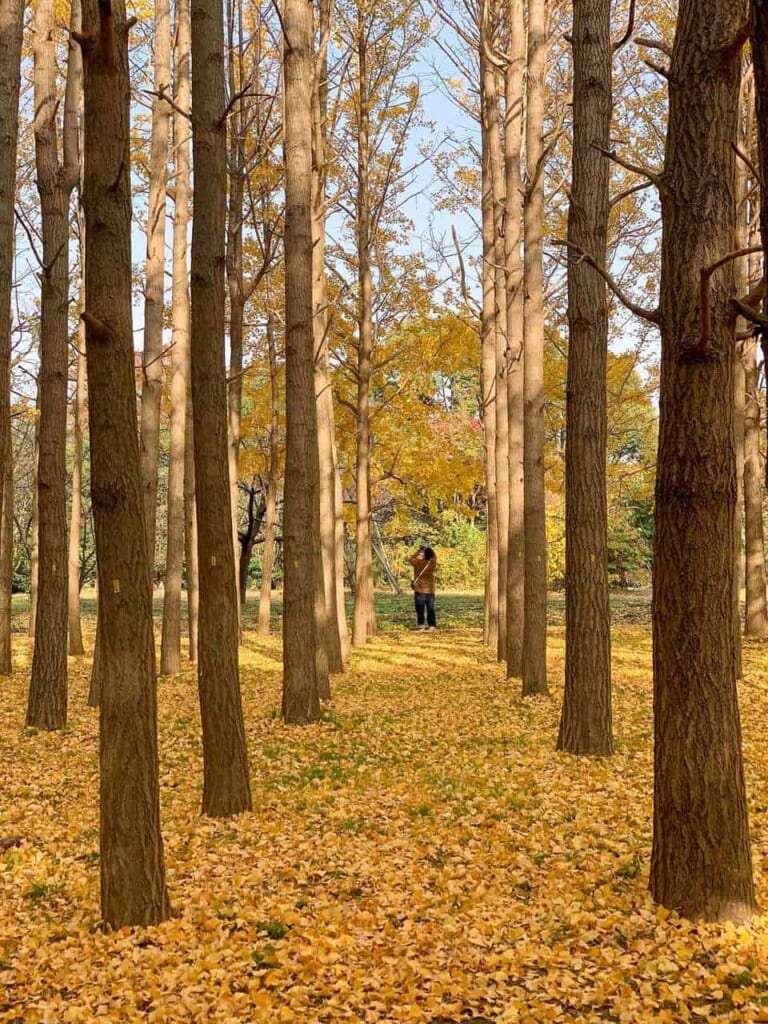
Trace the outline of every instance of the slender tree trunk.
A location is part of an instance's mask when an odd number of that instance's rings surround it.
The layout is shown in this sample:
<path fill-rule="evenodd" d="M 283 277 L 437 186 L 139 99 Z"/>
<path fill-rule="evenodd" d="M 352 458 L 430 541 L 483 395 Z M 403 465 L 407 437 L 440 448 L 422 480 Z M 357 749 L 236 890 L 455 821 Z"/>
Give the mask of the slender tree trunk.
<path fill-rule="evenodd" d="M 544 326 L 542 253 L 544 213 L 543 206 L 544 153 L 543 132 L 546 101 L 547 19 L 547 0 L 530 0 L 528 26 L 526 153 L 528 182 L 524 210 L 524 352 L 524 385 L 525 393 L 524 440 L 525 598 L 522 685 L 524 695 L 548 692 L 546 669 L 547 589 L 544 460 Z"/>
<path fill-rule="evenodd" d="M 225 302 L 226 110 L 222 0 L 192 0 L 192 126 L 195 185 L 194 194 L 191 266 L 191 372 L 200 595 L 198 653 L 198 677 L 203 735 L 204 772 L 203 813 L 220 818 L 252 808 L 238 666 L 239 622 L 229 485 L 225 356 Z"/>
<path fill-rule="evenodd" d="M 568 263 L 568 302 L 569 336 L 566 400 L 566 640 L 565 689 L 557 748 L 576 754 L 612 755 L 611 657 L 607 546 L 607 384 L 608 314 L 604 280 L 596 270 L 572 251 Z M 607 258 L 609 203 L 609 163 L 601 150 L 609 150 L 612 109 L 612 58 L 610 0 L 581 0 L 575 5 L 572 35 L 573 73 L 573 157 L 567 240 L 605 266 Z"/>
<path fill-rule="evenodd" d="M 13 282 L 14 216 L 19 97 L 21 77 L 20 70 L 25 0 L 0 0 L 0 488 L 5 488 L 9 475 L 8 465 L 12 463 L 10 404 L 10 372 L 12 309 L 11 302 Z M 0 627 L 0 673 L 2 675 L 5 640 Z M 0 506 L 4 513 L 11 506 L 0 493 Z M 8 625 L 8 643 L 10 643 L 10 619 Z M 0 580 L 0 587 L 6 585 Z M 7 667 L 10 672 L 10 658 Z"/>
<path fill-rule="evenodd" d="M 30 528 L 30 602 L 28 632 L 30 637 L 34 638 L 36 630 L 39 570 L 39 531 L 38 508 L 38 486 L 33 489 Z M 39 461 L 39 421 L 40 399 L 40 387 L 38 382 L 36 397 L 36 415 L 34 433 L 34 480 L 37 481 Z"/>
<path fill-rule="evenodd" d="M 483 88 L 481 92 L 482 192 L 481 199 L 482 245 L 481 387 L 484 436 L 487 509 L 485 594 L 484 599 L 484 642 L 493 649 L 497 649 L 499 632 L 498 581 L 499 564 L 497 480 L 496 475 L 496 297 L 494 264 L 496 256 L 492 180 L 490 164 L 489 139 L 491 120 Z M 485 58 L 481 52 L 481 82 L 484 81 Z"/>
<path fill-rule="evenodd" d="M 285 0 L 283 18 L 285 37 L 283 41 L 284 65 L 285 243 L 286 401 L 286 451 L 283 537 L 284 545 L 283 653 L 284 665 L 282 712 L 285 722 L 301 724 L 319 719 L 321 693 L 326 685 L 327 662 L 318 628 L 318 569 L 320 565 L 319 508 L 319 464 L 317 438 L 317 409 L 314 384 L 314 356 L 312 286 L 312 120 L 313 9 L 310 0 Z"/>
<path fill-rule="evenodd" d="M 5 482 L 3 486 L 3 505 L 0 520 L 0 676 L 9 676 L 13 671 L 13 660 L 11 642 L 13 611 L 13 458 L 7 458 L 5 464 Z"/>
<path fill-rule="evenodd" d="M 189 656 L 190 662 L 197 663 L 199 644 L 199 606 L 200 602 L 197 515 L 195 492 L 194 435 L 191 383 L 191 379 L 187 391 L 184 466 L 185 564 L 186 570 Z"/>
<path fill-rule="evenodd" d="M 181 668 L 181 617 L 185 522 L 185 464 L 187 401 L 189 386 L 189 299 L 187 249 L 190 191 L 189 132 L 187 119 L 177 109 L 173 116 L 174 139 L 175 196 L 173 230 L 172 341 L 171 359 L 172 363 L 166 564 L 162 629 L 160 673 L 166 675 L 178 673 Z M 180 111 L 190 109 L 189 47 L 189 0 L 177 0 L 174 61 L 175 65 L 175 102 Z"/>
<path fill-rule="evenodd" d="M 506 11 L 510 44 L 510 57 L 506 72 L 505 151 L 506 204 L 505 213 L 505 241 L 507 340 L 508 351 L 507 388 L 509 468 L 509 528 L 507 561 L 506 646 L 507 678 L 520 678 L 522 674 L 525 552 L 524 535 L 524 486 L 523 469 L 524 447 L 523 310 L 523 271 L 521 253 L 523 208 L 521 163 L 525 58 L 526 50 L 523 0 L 507 0 Z"/>
<path fill-rule="evenodd" d="M 146 269 L 144 315 L 143 371 L 141 399 L 141 462 L 144 514 L 147 530 L 150 570 L 155 576 L 156 516 L 159 463 L 159 445 L 163 371 L 163 336 L 164 314 L 166 210 L 170 121 L 171 109 L 167 101 L 155 94 L 152 105 L 148 202 L 146 236 Z M 154 63 L 154 89 L 157 94 L 170 86 L 171 22 L 170 0 L 155 0 L 153 35 Z"/>
<path fill-rule="evenodd" d="M 69 532 L 68 578 L 68 606 L 69 654 L 79 656 L 84 654 L 81 621 L 80 582 L 81 560 L 82 500 L 83 440 L 85 426 L 86 400 L 85 392 L 86 382 L 85 328 L 81 319 L 78 334 L 78 350 L 76 356 L 76 383 L 72 410 L 73 428 L 73 458 L 71 510 Z M 85 227 L 80 223 L 81 268 L 85 263 Z M 84 277 L 81 281 L 80 310 L 85 309 Z"/>
<path fill-rule="evenodd" d="M 495 344 L 494 386 L 495 400 L 495 464 L 498 562 L 497 579 L 498 599 L 497 655 L 500 661 L 506 659 L 506 628 L 507 570 L 510 503 L 509 480 L 509 437 L 507 379 L 507 333 L 504 227 L 505 200 L 504 195 L 503 162 L 499 129 L 499 103 L 495 68 L 485 55 L 485 48 L 491 48 L 493 44 L 488 1 L 484 0 L 481 30 L 481 70 L 483 97 L 481 104 L 484 119 L 483 132 L 489 170 L 493 219 L 494 336 Z"/>
<path fill-rule="evenodd" d="M 671 88 L 665 164 L 662 180 L 662 258 L 659 320 L 662 350 L 653 599 L 655 751 L 653 852 L 649 887 L 655 900 L 691 919 L 748 918 L 755 907 L 733 651 L 732 601 L 734 511 L 736 488 L 733 418 L 733 357 L 736 321 L 729 305 L 734 286 L 733 262 L 720 267 L 710 288 L 711 336 L 701 341 L 700 270 L 732 250 L 735 236 L 734 154 L 739 104 L 741 53 L 722 50 L 745 23 L 745 6 L 721 0 L 681 0 L 671 60 Z"/>
<path fill-rule="evenodd" d="M 245 297 L 243 278 L 243 205 L 245 162 L 245 132 L 244 103 L 242 99 L 229 114 L 228 165 L 229 189 L 227 221 L 226 264 L 229 305 L 229 343 L 230 351 L 228 393 L 228 443 L 234 561 L 241 561 L 238 521 L 242 401 L 243 344 Z M 227 11 L 228 39 L 228 73 L 229 95 L 234 96 L 243 86 L 243 62 L 242 19 L 234 17 L 236 0 L 228 0 Z M 245 605 L 246 595 L 238 585 L 239 610 Z M 243 577 L 238 571 L 238 580 Z"/>
<path fill-rule="evenodd" d="M 274 314 L 270 311 L 267 317 L 266 331 L 268 346 L 271 396 L 270 445 L 269 467 L 267 485 L 265 517 L 265 535 L 262 559 L 262 575 L 259 606 L 258 631 L 259 635 L 269 635 L 270 629 L 272 578 L 274 568 L 277 491 L 279 484 L 279 410 L 280 400 Z"/>
<path fill-rule="evenodd" d="M 741 590 L 744 575 L 744 482 L 745 460 L 746 375 L 742 347 L 736 343 L 733 349 L 734 419 L 733 423 L 736 466 L 737 497 L 734 513 L 733 627 L 734 631 L 734 665 L 737 680 L 743 677 L 742 644 Z M 735 166 L 735 191 L 737 206 L 736 232 L 734 242 L 735 249 L 747 247 L 748 233 L 748 212 L 747 205 L 748 183 L 747 167 L 738 159 Z M 746 290 L 747 272 L 744 259 L 739 259 L 734 266 L 735 289 L 740 296 Z M 748 325 L 741 318 L 737 323 L 737 333 L 747 330 Z M 744 85 L 742 81 L 740 108 L 746 107 Z M 745 145 L 744 133 L 742 129 L 739 140 L 741 146 Z"/>
<path fill-rule="evenodd" d="M 315 383 L 318 413 L 318 437 L 320 472 L 320 525 L 326 625 L 324 639 L 330 672 L 343 672 L 344 664 L 342 636 L 346 631 L 346 617 L 339 614 L 336 544 L 336 483 L 335 420 L 327 338 L 329 323 L 327 283 L 325 270 L 326 168 L 325 157 L 327 105 L 328 48 L 332 0 L 322 0 L 318 9 L 319 47 L 315 58 L 313 81 L 313 286 L 315 362 Z"/>
<path fill-rule="evenodd" d="M 152 598 L 152 586 L 143 513 L 135 392 L 131 297 L 130 105 L 127 44 L 128 29 L 122 0 L 98 4 L 96 0 L 84 0 L 85 112 L 83 205 L 86 219 L 87 247 L 85 320 L 90 404 L 91 482 L 99 577 L 99 606 L 103 664 L 100 715 L 100 852 L 102 917 L 107 927 L 154 924 L 169 917 L 160 822 Z"/>
<path fill-rule="evenodd" d="M 80 174 L 77 116 L 82 75 L 80 49 L 70 36 L 69 55 L 64 111 L 64 163 L 60 164 L 57 120 L 58 100 L 55 51 L 56 17 L 54 0 L 39 0 L 35 16 L 35 125 L 36 177 L 41 206 L 42 258 L 44 266 L 41 276 L 39 401 L 37 490 L 38 494 L 38 577 L 35 637 L 26 725 L 49 730 L 61 729 L 66 723 L 67 709 L 68 580 L 68 532 L 66 514 L 66 444 L 68 395 L 69 209 L 71 194 Z M 76 2 L 71 10 L 71 31 L 80 30 L 80 8 Z"/>
<path fill-rule="evenodd" d="M 372 277 L 370 248 L 371 230 L 369 192 L 370 152 L 370 103 L 367 90 L 367 42 L 361 25 L 358 32 L 358 106 L 357 205 L 358 285 L 359 289 L 358 330 L 356 490 L 356 536 L 355 587 L 352 644 L 361 647 L 377 630 L 373 576 L 370 467 L 371 430 L 370 423 L 370 385 L 372 373 L 373 328 L 372 317 Z"/>
<path fill-rule="evenodd" d="M 754 91 L 758 166 L 760 177 L 759 209 L 760 213 L 760 235 L 764 253 L 768 251 L 768 8 L 758 0 L 750 0 L 751 20 L 751 51 L 755 84 Z M 763 316 L 768 316 L 768 259 L 763 257 L 763 275 L 764 295 L 762 303 Z M 768 365 L 768 331 L 764 328 L 759 332 L 764 359 L 764 365 Z M 768 485 L 768 458 L 765 462 L 766 481 Z M 766 395 L 768 396 L 768 372 L 765 376 Z M 768 432 L 768 415 L 765 426 Z"/>
<path fill-rule="evenodd" d="M 768 633 L 768 604 L 766 600 L 765 550 L 762 511 L 762 501 L 763 495 L 760 444 L 760 409 L 756 341 L 752 337 L 745 342 L 743 357 L 745 365 L 746 383 L 744 489 L 746 547 L 746 636 L 765 637 Z"/>

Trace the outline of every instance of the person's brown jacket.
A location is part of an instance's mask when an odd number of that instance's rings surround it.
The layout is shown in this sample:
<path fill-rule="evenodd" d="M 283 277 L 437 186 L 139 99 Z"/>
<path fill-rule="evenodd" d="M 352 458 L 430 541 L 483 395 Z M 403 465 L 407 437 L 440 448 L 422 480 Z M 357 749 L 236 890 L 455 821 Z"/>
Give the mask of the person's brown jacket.
<path fill-rule="evenodd" d="M 435 594 L 435 574 L 437 562 L 436 557 L 428 560 L 418 555 L 413 555 L 409 561 L 414 570 L 414 581 L 413 589 L 415 593 L 430 594 Z"/>

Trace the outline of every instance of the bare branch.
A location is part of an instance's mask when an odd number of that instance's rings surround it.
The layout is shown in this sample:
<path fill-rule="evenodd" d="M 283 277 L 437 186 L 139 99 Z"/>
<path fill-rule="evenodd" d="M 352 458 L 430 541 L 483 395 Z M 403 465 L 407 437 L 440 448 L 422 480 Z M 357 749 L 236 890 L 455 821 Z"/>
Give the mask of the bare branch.
<path fill-rule="evenodd" d="M 634 30 L 636 7 L 636 0 L 630 0 L 630 4 L 628 14 L 628 23 L 627 28 L 624 34 L 618 41 L 614 43 L 612 48 L 614 53 L 618 52 L 628 43 L 632 36 Z"/>
<path fill-rule="evenodd" d="M 655 325 L 659 325 L 659 309 L 650 310 L 635 303 L 628 297 L 608 271 L 593 257 L 575 244 L 563 239 L 552 239 L 550 244 L 564 247 L 594 268 L 598 272 L 612 292 L 629 311 L 640 318 Z"/>
<path fill-rule="evenodd" d="M 645 37 L 635 37 L 634 42 L 637 46 L 648 49 L 654 49 L 663 53 L 671 59 L 672 55 L 672 50 L 670 46 L 663 42 L 663 41 Z"/>
<path fill-rule="evenodd" d="M 638 165 L 626 160 L 618 155 L 615 150 L 607 150 L 593 142 L 591 145 L 599 152 L 620 166 L 629 171 L 645 177 L 661 191 L 664 187 L 663 180 L 659 173 L 642 165 Z"/>
<path fill-rule="evenodd" d="M 709 284 L 712 274 L 718 269 L 727 263 L 742 257 L 763 251 L 762 246 L 750 246 L 730 252 L 716 261 L 701 269 L 700 274 L 701 335 L 697 344 L 687 349 L 685 354 L 703 357 L 708 350 L 711 337 L 711 319 L 709 295 Z"/>

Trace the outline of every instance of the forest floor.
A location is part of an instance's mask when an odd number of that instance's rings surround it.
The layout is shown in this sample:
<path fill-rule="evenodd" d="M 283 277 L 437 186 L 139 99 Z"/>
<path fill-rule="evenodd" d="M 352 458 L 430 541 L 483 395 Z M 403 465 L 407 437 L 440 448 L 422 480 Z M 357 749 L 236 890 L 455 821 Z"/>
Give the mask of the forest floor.
<path fill-rule="evenodd" d="M 550 637 L 551 697 L 522 700 L 481 643 L 479 597 L 440 597 L 441 628 L 435 635 L 412 632 L 410 596 L 382 599 L 383 631 L 334 682 L 334 702 L 318 726 L 291 729 L 280 722 L 280 640 L 245 633 L 241 681 L 250 749 L 254 812 L 221 823 L 200 818 L 201 754 L 194 670 L 159 682 L 162 805 L 168 884 L 177 916 L 158 928 L 104 934 L 99 925 L 97 714 L 85 708 L 89 659 L 71 659 L 70 725 L 61 735 L 32 734 L 22 728 L 31 648 L 20 617 L 15 641 L 16 675 L 4 685 L 0 713 L 0 836 L 22 835 L 24 843 L 0 856 L 0 1021 L 27 1022 L 344 1022 L 525 1022 L 768 1021 L 768 916 L 747 927 L 692 925 L 652 905 L 647 892 L 651 836 L 652 704 L 647 598 L 636 595 L 616 602 L 614 642 L 614 717 L 618 753 L 610 760 L 580 760 L 554 752 L 562 687 L 563 633 L 556 600 Z M 758 898 L 768 908 L 768 646 L 747 645 L 740 693 Z"/>

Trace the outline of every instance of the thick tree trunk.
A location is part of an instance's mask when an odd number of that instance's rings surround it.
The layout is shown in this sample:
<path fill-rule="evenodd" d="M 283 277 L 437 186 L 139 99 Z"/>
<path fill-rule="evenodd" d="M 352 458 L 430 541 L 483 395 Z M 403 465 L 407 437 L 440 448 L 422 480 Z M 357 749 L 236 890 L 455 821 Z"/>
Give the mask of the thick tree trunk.
<path fill-rule="evenodd" d="M 35 637 L 26 725 L 49 730 L 60 729 L 66 724 L 67 698 L 68 590 L 68 531 L 66 513 L 66 446 L 68 393 L 69 201 L 79 175 L 77 114 L 82 75 L 80 50 L 71 36 L 64 108 L 63 166 L 59 160 L 55 39 L 56 14 L 54 0 L 39 0 L 35 16 L 34 70 L 36 178 L 41 207 L 42 251 L 43 269 L 41 275 L 39 401 L 37 489 L 38 493 L 38 577 Z M 71 10 L 71 31 L 80 31 L 80 8 L 76 2 Z"/>
<path fill-rule="evenodd" d="M 681 0 L 671 62 L 670 110 L 661 197 L 663 218 L 660 317 L 662 351 L 653 600 L 655 753 L 654 830 L 650 885 L 654 899 L 692 919 L 748 918 L 755 906 L 734 665 L 732 611 L 734 507 L 736 499 L 733 390 L 734 315 L 729 307 L 734 285 L 733 263 L 725 264 L 714 277 L 710 291 L 711 335 L 702 340 L 700 271 L 732 250 L 735 236 L 734 154 L 739 102 L 741 54 L 723 50 L 745 22 L 746 7 L 721 0 Z"/>
<path fill-rule="evenodd" d="M 222 0 L 192 0 L 192 125 L 195 184 L 194 193 L 191 266 L 191 372 L 200 595 L 198 652 L 198 677 L 203 735 L 204 772 L 203 813 L 216 817 L 232 815 L 252 808 L 238 665 L 239 624 L 229 483 L 225 354 L 225 297 L 226 115 Z"/>
<path fill-rule="evenodd" d="M 174 52 L 175 74 L 175 101 L 178 108 L 173 117 L 174 141 L 175 198 L 173 227 L 172 342 L 171 360 L 172 364 L 166 560 L 160 671 L 164 676 L 178 673 L 181 668 L 181 620 L 185 522 L 185 464 L 187 401 L 189 386 L 189 299 L 187 249 L 190 191 L 189 132 L 187 119 L 180 112 L 190 108 L 189 45 L 190 41 L 189 0 L 177 0 Z"/>
<path fill-rule="evenodd" d="M 547 590 L 544 459 L 544 325 L 542 250 L 544 219 L 543 201 L 544 159 L 543 135 L 546 100 L 547 23 L 547 0 L 530 0 L 528 24 L 526 152 L 528 184 L 526 190 L 524 213 L 524 378 L 525 400 L 524 425 L 524 520 L 525 542 L 525 594 L 522 689 L 524 695 L 548 692 L 546 668 Z"/>
<path fill-rule="evenodd" d="M 122 0 L 107 4 L 84 0 L 85 123 L 83 204 L 86 218 L 87 246 L 85 320 L 90 404 L 91 482 L 99 577 L 99 618 L 103 633 L 100 720 L 101 895 L 103 920 L 108 927 L 154 924 L 170 916 L 165 880 L 160 819 L 151 577 L 143 516 L 135 390 L 131 302 L 130 107 L 126 19 Z"/>
<path fill-rule="evenodd" d="M 197 515 L 195 492 L 194 435 L 191 383 L 191 379 L 187 391 L 184 466 L 184 510 L 185 524 L 184 529 L 188 627 L 189 658 L 191 662 L 197 663 L 199 646 L 199 608 L 200 602 Z"/>
<path fill-rule="evenodd" d="M 274 314 L 270 310 L 268 314 L 266 329 L 270 375 L 271 405 L 270 435 L 269 440 L 270 450 L 265 513 L 265 534 L 262 558 L 262 575 L 259 605 L 258 635 L 269 635 L 270 629 L 272 579 L 274 565 L 277 500 L 277 492 L 279 484 L 279 413 L 280 399 Z"/>
<path fill-rule="evenodd" d="M 314 385 L 314 355 L 312 286 L 312 122 L 313 9 L 310 0 L 285 0 L 283 18 L 285 121 L 284 126 L 285 180 L 285 297 L 286 347 L 286 461 L 285 465 L 283 647 L 284 669 L 282 711 L 285 722 L 301 724 L 318 720 L 320 713 L 320 696 L 327 683 L 327 662 L 318 628 L 317 597 L 323 592 L 316 575 L 320 564 L 319 509 L 319 464 L 317 440 L 317 409 Z"/>
<path fill-rule="evenodd" d="M 318 11 L 318 27 L 319 43 L 313 79 L 313 288 L 315 362 L 315 384 L 318 412 L 318 441 L 320 470 L 319 509 L 326 624 L 324 639 L 330 672 L 337 673 L 344 670 L 344 635 L 346 631 L 346 617 L 339 615 L 338 587 L 344 583 L 337 577 L 336 484 L 335 417 L 327 338 L 329 323 L 327 284 L 325 269 L 325 240 L 326 202 L 325 124 L 327 116 L 328 69 L 327 52 L 330 32 L 331 0 L 321 0 Z"/>
<path fill-rule="evenodd" d="M 599 273 L 575 252 L 568 254 L 568 305 L 569 335 L 566 401 L 566 651 L 564 699 L 557 748 L 575 754 L 607 755 L 613 753 L 611 702 L 611 656 L 607 548 L 607 385 L 608 315 L 605 284 Z M 609 202 L 609 163 L 601 150 L 609 150 L 612 107 L 612 60 L 610 0 L 583 0 L 575 5 L 572 35 L 573 73 L 573 155 L 568 227 L 568 242 L 604 265 L 607 258 Z"/>
<path fill-rule="evenodd" d="M 25 0 L 0 0 L 0 488 L 4 487 L 8 477 L 7 464 L 12 461 L 10 407 L 10 364 L 11 344 L 14 235 L 14 216 L 19 97 L 21 77 L 20 69 Z M 13 506 L 5 502 L 0 492 L 0 507 L 6 509 Z M 0 650 L 4 646 L 0 635 Z"/>
<path fill-rule="evenodd" d="M 166 210 L 170 121 L 171 109 L 167 101 L 155 94 L 152 104 L 148 202 L 146 236 L 146 267 L 144 317 L 143 370 L 141 401 L 141 462 L 144 514 L 147 530 L 149 559 L 153 580 L 155 575 L 156 515 L 159 462 L 159 445 L 163 371 L 163 335 L 164 313 Z M 156 93 L 168 88 L 170 83 L 171 33 L 170 0 L 155 0 L 153 35 L 154 63 L 154 89 Z"/>
<path fill-rule="evenodd" d="M 373 576 L 370 467 L 371 428 L 370 423 L 370 393 L 373 347 L 371 245 L 371 219 L 369 195 L 370 155 L 370 99 L 368 95 L 367 42 L 363 26 L 359 25 L 357 49 L 359 82 L 358 86 L 357 221 L 358 273 L 359 300 L 358 321 L 357 410 L 356 492 L 356 533 L 355 588 L 352 639 L 353 646 L 362 646 L 377 630 Z"/>
<path fill-rule="evenodd" d="M 524 453 L 523 304 L 523 271 L 521 255 L 522 229 L 522 184 L 521 163 L 525 58 L 526 50 L 523 0 L 508 0 L 506 7 L 510 45 L 510 57 L 506 72 L 505 149 L 506 204 L 505 211 L 505 246 L 507 337 L 508 350 L 507 383 L 509 469 L 509 527 L 507 561 L 506 646 L 507 678 L 520 678 L 522 674 L 525 552 L 524 537 L 524 489 L 523 466 Z"/>
<path fill-rule="evenodd" d="M 751 637 L 765 637 L 768 633 L 768 603 L 766 599 L 765 549 L 762 510 L 763 489 L 762 458 L 760 451 L 760 408 L 756 341 L 752 338 L 746 341 L 743 354 L 746 379 L 744 487 L 746 566 L 746 607 L 745 634 Z"/>
<path fill-rule="evenodd" d="M 0 516 L 0 676 L 10 676 L 12 672 L 12 605 L 14 557 L 13 484 L 13 459 L 8 457 L 5 466 L 5 479 L 3 488 L 2 509 Z"/>
<path fill-rule="evenodd" d="M 83 439 L 86 422 L 86 378 L 85 327 L 81 319 L 78 334 L 78 350 L 76 354 L 76 379 L 72 410 L 73 430 L 73 457 L 71 509 L 69 531 L 68 576 L 68 609 L 69 655 L 79 656 L 84 654 L 81 621 L 80 583 L 81 563 L 82 497 Z M 85 225 L 80 223 L 80 238 L 81 266 L 85 265 Z M 84 278 L 81 282 L 80 309 L 82 313 L 85 307 Z"/>

